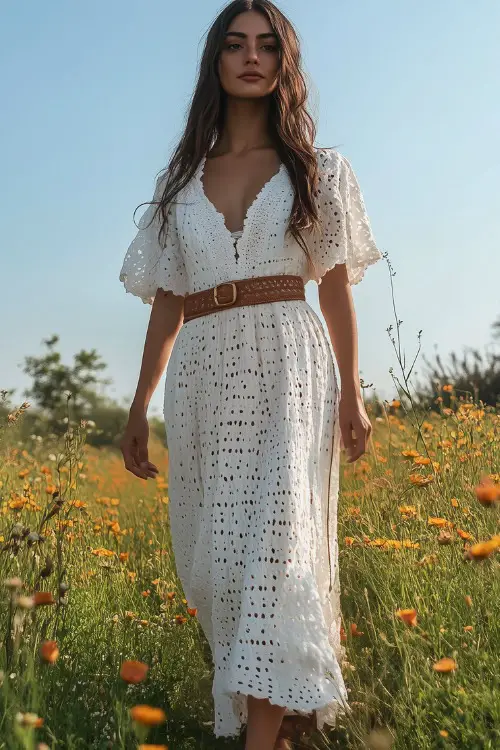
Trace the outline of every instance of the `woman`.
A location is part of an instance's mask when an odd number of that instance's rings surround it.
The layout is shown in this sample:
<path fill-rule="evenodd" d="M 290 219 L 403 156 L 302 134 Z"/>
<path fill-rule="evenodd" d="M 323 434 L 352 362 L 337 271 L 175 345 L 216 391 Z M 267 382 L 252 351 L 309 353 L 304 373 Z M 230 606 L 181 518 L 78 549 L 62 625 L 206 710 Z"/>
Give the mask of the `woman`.
<path fill-rule="evenodd" d="M 221 12 L 209 31 L 185 131 L 165 174 L 158 179 L 155 195 L 126 254 L 120 277 L 128 291 L 153 304 L 139 380 L 122 446 L 126 468 L 140 478 L 154 477 L 158 469 L 148 460 L 146 411 L 153 391 L 167 365 L 164 411 L 169 447 L 170 522 L 177 570 L 189 605 L 198 609 L 198 619 L 212 650 L 214 669 L 215 736 L 237 735 L 246 724 L 246 750 L 284 748 L 295 723 L 309 717 L 311 725 L 333 724 L 338 711 L 346 708 L 346 692 L 340 668 L 340 615 L 337 561 L 336 517 L 341 439 L 352 463 L 365 452 L 371 426 L 363 404 L 358 374 L 356 328 L 350 285 L 360 281 L 367 266 L 382 257 L 374 241 L 359 187 L 349 161 L 335 150 L 314 148 L 315 127 L 306 109 L 306 92 L 297 37 L 288 19 L 269 0 L 234 0 Z M 319 286 L 319 301 L 331 339 L 304 297 L 304 283 L 312 278 Z M 332 353 L 332 344 L 341 374 L 342 394 L 340 399 Z"/>

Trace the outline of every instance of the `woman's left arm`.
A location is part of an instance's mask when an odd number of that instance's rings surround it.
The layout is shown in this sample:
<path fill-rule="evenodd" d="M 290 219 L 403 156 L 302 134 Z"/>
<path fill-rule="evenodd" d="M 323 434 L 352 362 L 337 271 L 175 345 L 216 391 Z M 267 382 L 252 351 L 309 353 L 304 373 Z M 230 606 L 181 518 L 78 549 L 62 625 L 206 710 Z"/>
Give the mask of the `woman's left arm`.
<path fill-rule="evenodd" d="M 346 265 L 346 263 L 336 265 L 325 273 L 318 288 L 319 305 L 326 322 L 339 370 L 341 381 L 341 395 L 339 407 L 339 418 L 342 442 L 349 455 L 348 463 L 354 462 L 365 452 L 372 429 L 371 423 L 366 412 L 361 391 L 358 367 L 358 335 L 356 315 Z"/>

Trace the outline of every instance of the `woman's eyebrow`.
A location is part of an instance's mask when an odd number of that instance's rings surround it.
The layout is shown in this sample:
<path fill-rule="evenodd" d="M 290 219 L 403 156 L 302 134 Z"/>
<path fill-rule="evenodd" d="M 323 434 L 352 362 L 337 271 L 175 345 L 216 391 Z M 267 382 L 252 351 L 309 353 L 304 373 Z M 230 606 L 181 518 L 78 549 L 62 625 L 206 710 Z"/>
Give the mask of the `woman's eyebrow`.
<path fill-rule="evenodd" d="M 248 35 L 246 33 L 235 31 L 226 31 L 224 36 L 236 36 L 242 38 L 247 38 Z M 257 34 L 255 37 L 259 39 L 264 38 L 271 38 L 277 39 L 277 35 L 273 32 Z"/>

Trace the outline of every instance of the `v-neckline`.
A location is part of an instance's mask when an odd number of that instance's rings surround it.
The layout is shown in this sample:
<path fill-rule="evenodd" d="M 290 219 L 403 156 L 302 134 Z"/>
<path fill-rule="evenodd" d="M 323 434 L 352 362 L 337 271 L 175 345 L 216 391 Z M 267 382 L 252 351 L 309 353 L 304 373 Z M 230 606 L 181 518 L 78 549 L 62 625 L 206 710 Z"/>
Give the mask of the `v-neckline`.
<path fill-rule="evenodd" d="M 200 190 L 205 201 L 218 218 L 222 225 L 226 235 L 234 247 L 244 238 L 249 219 L 256 208 L 265 191 L 281 173 L 285 165 L 282 160 L 278 169 L 263 185 L 248 208 L 244 220 L 242 228 L 233 233 L 229 230 L 226 224 L 226 220 L 224 214 L 216 208 L 216 207 L 206 194 L 203 183 L 203 176 L 207 157 L 203 155 L 197 173 L 197 180 Z M 241 232 L 240 236 L 235 239 L 232 235 Z"/>

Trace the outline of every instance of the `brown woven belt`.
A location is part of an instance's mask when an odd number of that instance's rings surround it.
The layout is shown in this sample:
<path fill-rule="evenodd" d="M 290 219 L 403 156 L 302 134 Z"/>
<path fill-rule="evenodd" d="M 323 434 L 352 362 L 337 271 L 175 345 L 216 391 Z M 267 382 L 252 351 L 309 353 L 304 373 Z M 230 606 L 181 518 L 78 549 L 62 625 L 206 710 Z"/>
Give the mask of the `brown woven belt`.
<path fill-rule="evenodd" d="M 286 300 L 305 300 L 305 290 L 303 278 L 297 275 L 276 275 L 272 276 L 262 276 L 221 283 L 216 286 L 186 296 L 184 300 L 184 323 L 196 318 L 225 308 L 259 304 L 270 302 Z"/>

